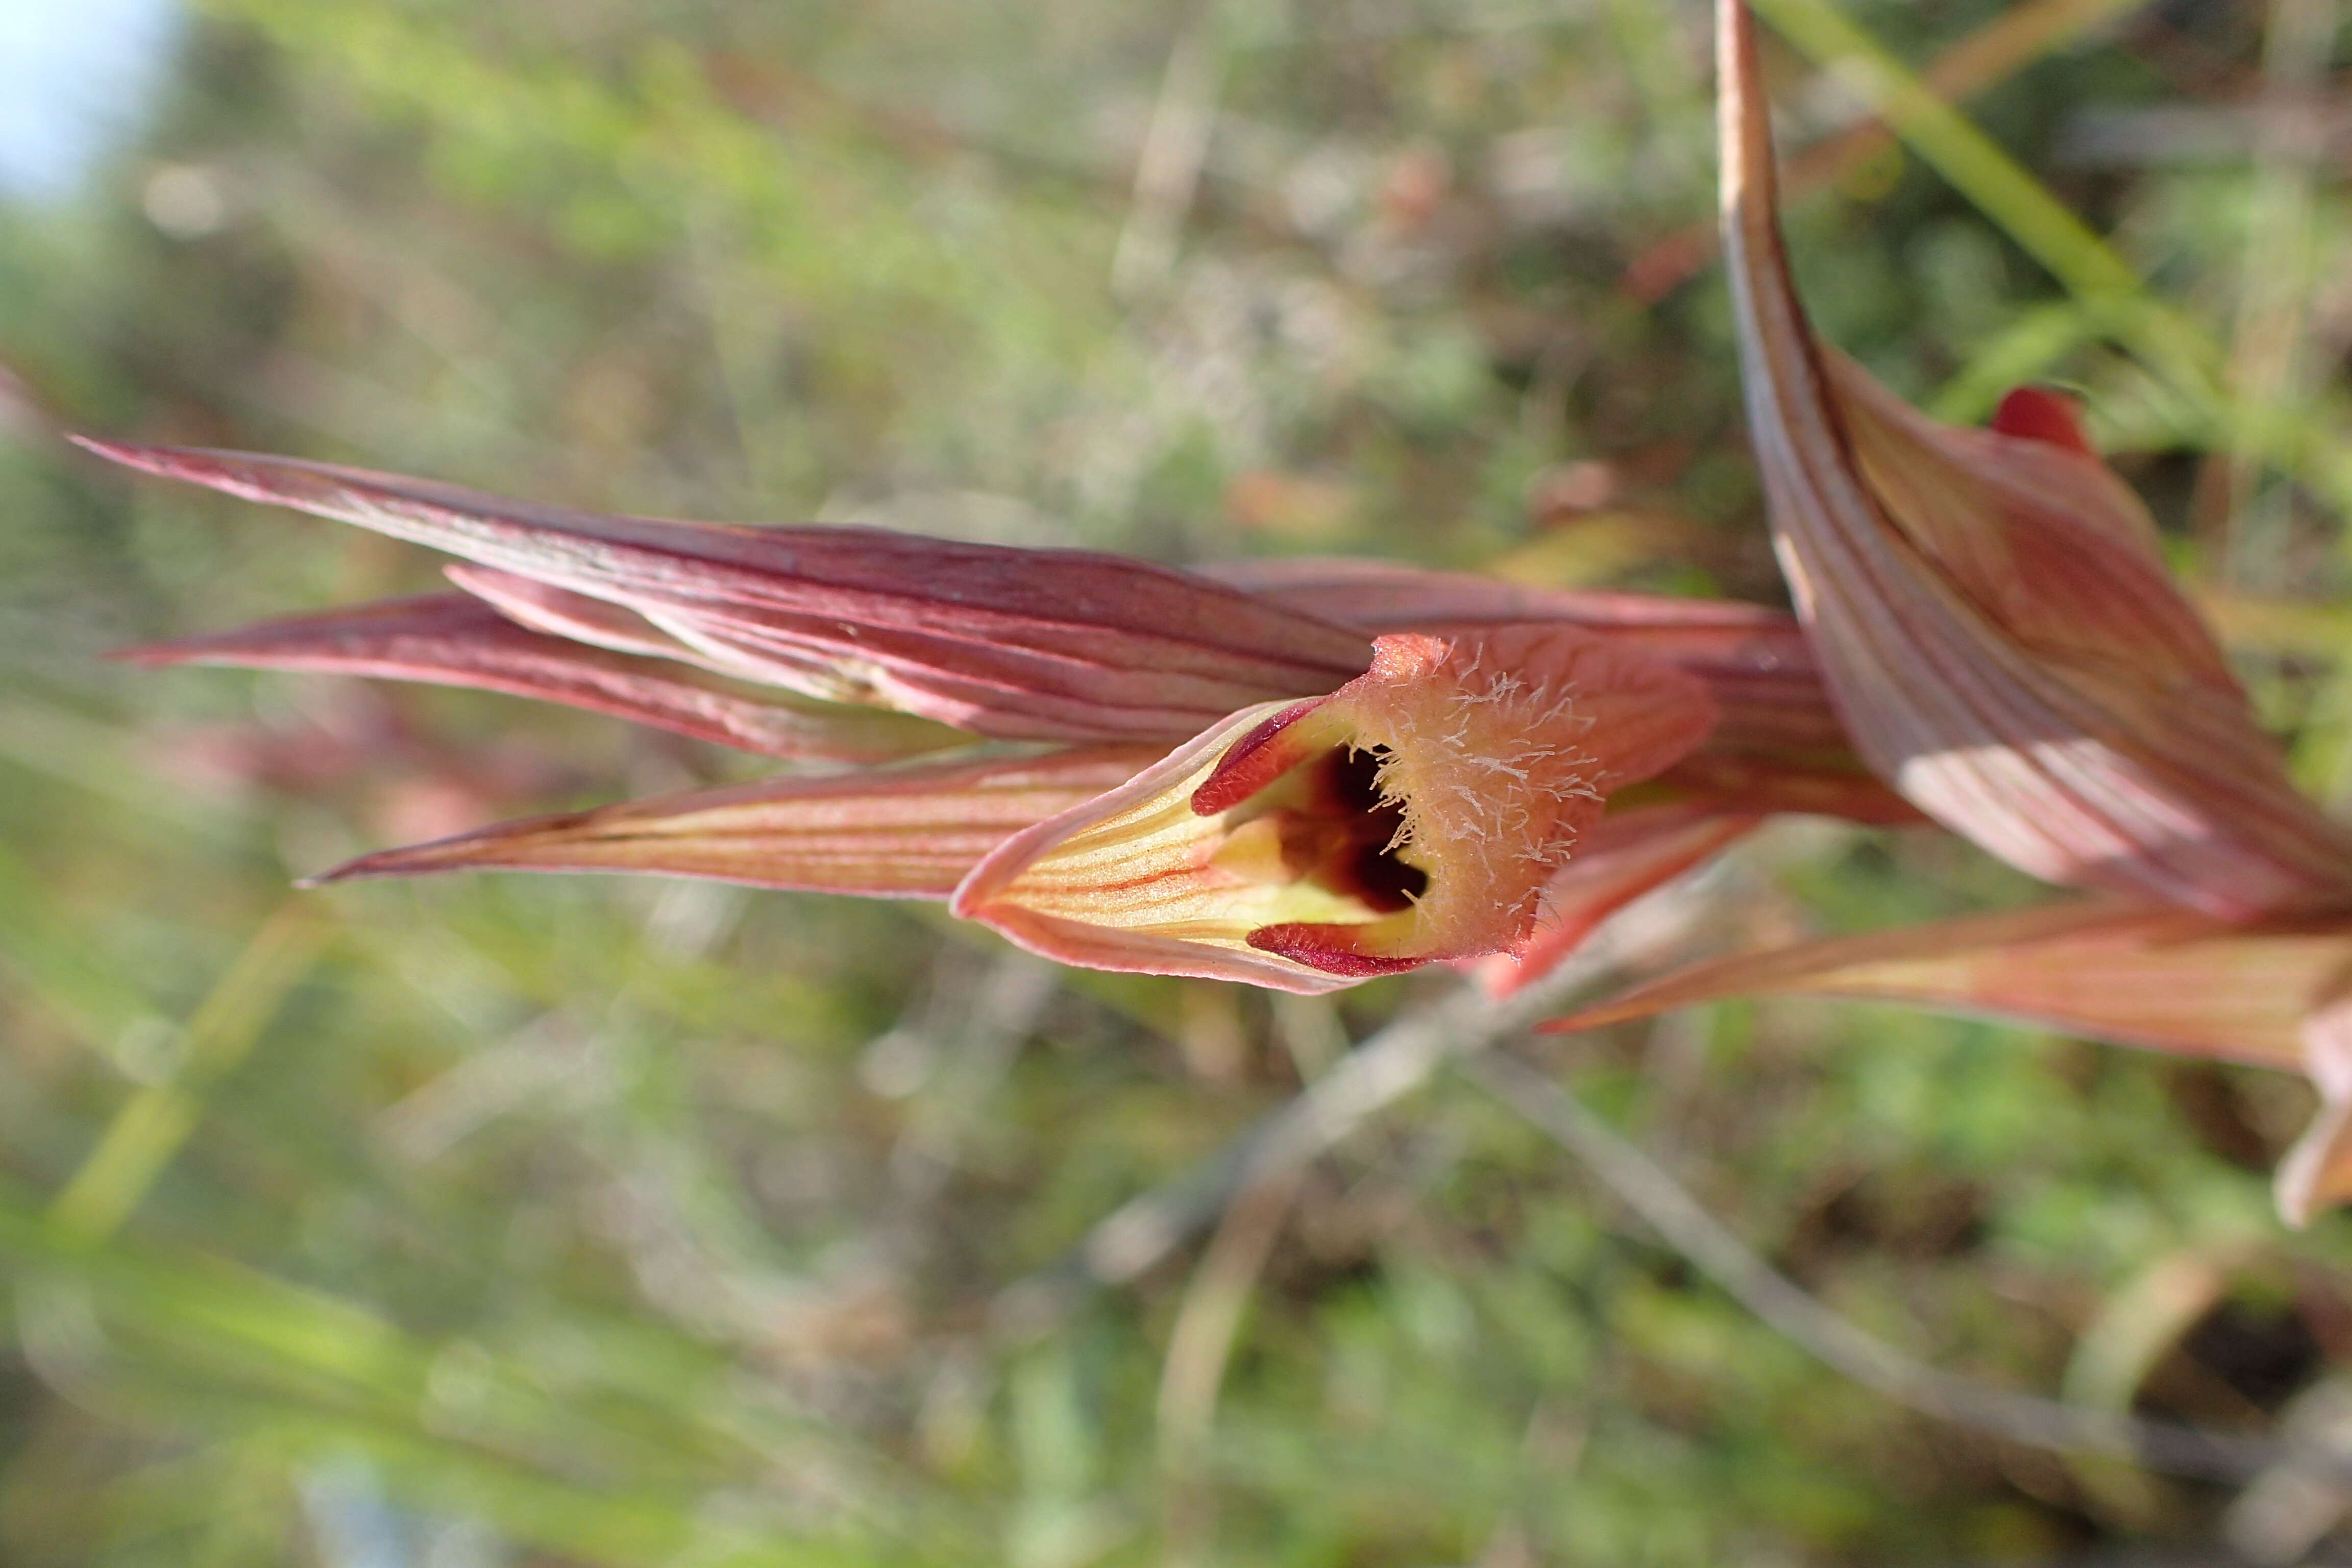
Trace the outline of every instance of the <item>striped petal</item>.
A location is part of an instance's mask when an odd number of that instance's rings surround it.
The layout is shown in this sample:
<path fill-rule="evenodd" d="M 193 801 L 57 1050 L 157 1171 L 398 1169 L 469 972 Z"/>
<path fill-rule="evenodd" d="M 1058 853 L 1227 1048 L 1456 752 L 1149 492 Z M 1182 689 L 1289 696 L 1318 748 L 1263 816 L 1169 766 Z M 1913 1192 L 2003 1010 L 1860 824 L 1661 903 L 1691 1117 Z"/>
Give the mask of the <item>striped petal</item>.
<path fill-rule="evenodd" d="M 1931 816 L 2030 874 L 2236 918 L 2352 900 L 2352 837 L 2297 794 L 2206 627 L 2168 574 L 2146 509 L 2046 404 L 2013 407 L 2000 430 L 1958 429 L 1929 421 L 1814 337 L 1795 290 L 1778 228 L 1770 132 L 1751 16 L 1743 0 L 1718 0 L 1724 224 L 1750 422 L 1781 563 L 1831 692 L 1871 768 Z"/>
<path fill-rule="evenodd" d="M 932 764 L 830 776 L 784 778 L 499 824 L 446 839 L 364 856 L 314 879 L 317 882 L 463 869 L 647 873 L 712 879 L 760 887 L 888 898 L 945 899 L 975 865 L 1013 834 L 1116 787 L 1153 759 L 1152 750 L 1114 746 L 1087 748 L 1034 757 Z"/>
<path fill-rule="evenodd" d="M 1363 671 L 1370 650 L 1360 635 L 1189 574 L 1108 554 L 967 544 L 861 528 L 750 528 L 604 516 L 509 500 L 430 481 L 255 455 L 83 441 L 92 452 L 144 471 L 341 520 L 452 552 L 486 567 L 629 610 L 720 669 L 825 699 L 902 709 L 984 735 L 1008 739 L 1173 741 L 1255 701 L 1326 692 Z"/>

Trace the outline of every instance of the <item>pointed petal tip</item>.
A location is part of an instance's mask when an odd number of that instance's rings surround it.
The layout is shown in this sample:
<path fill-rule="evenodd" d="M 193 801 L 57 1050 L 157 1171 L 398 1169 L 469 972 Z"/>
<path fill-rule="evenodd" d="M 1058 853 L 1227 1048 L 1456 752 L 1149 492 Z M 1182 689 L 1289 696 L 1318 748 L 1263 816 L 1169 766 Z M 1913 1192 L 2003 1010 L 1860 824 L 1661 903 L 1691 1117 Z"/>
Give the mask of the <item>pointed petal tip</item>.
<path fill-rule="evenodd" d="M 526 864 L 509 864 L 466 853 L 463 847 L 469 841 L 496 832 L 496 824 L 490 828 L 471 830 L 446 838 L 373 851 L 294 879 L 292 886 L 299 890 L 313 891 L 362 880 L 421 876 L 449 870 L 526 870 L 543 869 Z"/>
<path fill-rule="evenodd" d="M 1718 68 L 1717 104 L 1721 167 L 1720 204 L 1727 214 L 1740 212 L 1750 219 L 1768 216 L 1776 200 L 1777 173 L 1773 159 L 1769 109 L 1764 89 L 1760 55 L 1753 15 L 1745 0 L 1718 0 L 1717 42 Z M 1750 195 L 1761 198 L 1751 210 Z"/>
<path fill-rule="evenodd" d="M 159 668 L 189 661 L 185 656 L 179 653 L 168 643 L 130 645 L 101 650 L 99 656 L 110 662 L 138 666 L 143 668 Z"/>
<path fill-rule="evenodd" d="M 163 668 L 207 664 L 239 666 L 250 664 L 233 656 L 237 633 L 206 634 L 127 645 L 101 651 L 100 657 L 110 661 L 144 668 Z"/>
<path fill-rule="evenodd" d="M 371 852 L 295 879 L 293 886 L 300 890 L 316 890 L 338 884 L 378 878 L 418 875 L 440 869 L 458 868 L 466 865 L 463 857 L 443 855 L 435 852 L 474 835 L 465 834 L 449 838 Z"/>
<path fill-rule="evenodd" d="M 66 432 L 66 438 L 69 443 L 100 458 L 119 462 L 127 460 L 124 455 L 132 449 L 124 444 L 86 435 L 77 432 Z"/>
<path fill-rule="evenodd" d="M 140 471 L 163 477 L 180 477 L 188 458 L 205 456 L 201 449 L 152 445 L 99 437 L 70 432 L 66 437 L 70 444 L 101 459 Z"/>
<path fill-rule="evenodd" d="M 374 851 L 345 860 L 322 869 L 295 878 L 291 884 L 297 890 L 314 891 L 344 882 L 363 879 L 373 877 L 400 874 L 398 868 L 386 868 L 376 864 L 387 858 L 404 854 L 402 849 Z"/>
<path fill-rule="evenodd" d="M 2318 1215 L 2352 1197 L 2352 1106 L 2324 1100 L 2310 1125 L 2293 1145 L 2273 1173 L 2273 1202 L 2282 1223 L 2290 1230 L 2305 1230 Z"/>

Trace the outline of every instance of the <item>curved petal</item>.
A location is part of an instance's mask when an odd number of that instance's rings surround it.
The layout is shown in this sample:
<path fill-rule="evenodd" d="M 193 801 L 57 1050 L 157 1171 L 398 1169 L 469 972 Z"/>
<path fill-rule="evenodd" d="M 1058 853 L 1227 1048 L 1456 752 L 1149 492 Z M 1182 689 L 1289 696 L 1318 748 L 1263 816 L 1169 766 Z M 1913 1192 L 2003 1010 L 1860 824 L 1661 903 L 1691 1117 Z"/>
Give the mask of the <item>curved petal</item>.
<path fill-rule="evenodd" d="M 1724 224 L 1751 426 L 1782 564 L 1832 693 L 1872 768 L 1935 819 L 2042 879 L 2153 898 L 2229 918 L 2352 900 L 2352 837 L 2295 792 L 2210 634 L 2166 572 L 2145 510 L 2123 482 L 2032 408 L 2012 416 L 2010 433 L 1954 428 L 1930 422 L 1814 338 L 1793 285 L 1778 231 L 1769 127 L 1748 7 L 1739 0 L 1719 0 Z"/>

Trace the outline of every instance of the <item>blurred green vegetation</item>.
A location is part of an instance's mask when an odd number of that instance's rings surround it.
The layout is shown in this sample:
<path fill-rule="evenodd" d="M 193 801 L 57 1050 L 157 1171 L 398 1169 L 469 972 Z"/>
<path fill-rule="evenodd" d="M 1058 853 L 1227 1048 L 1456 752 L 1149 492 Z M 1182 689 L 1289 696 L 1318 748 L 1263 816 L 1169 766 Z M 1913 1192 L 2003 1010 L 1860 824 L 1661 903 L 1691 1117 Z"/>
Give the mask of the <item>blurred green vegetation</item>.
<path fill-rule="evenodd" d="M 1031 1332 L 1001 1307 L 1128 1196 L 1183 1175 L 1441 975 L 1305 1004 L 1215 987 L 1054 975 L 929 911 L 653 881 L 497 877 L 289 892 L 289 879 L 366 847 L 746 770 L 689 743 L 495 698 L 205 671 L 126 675 L 105 647 L 432 582 L 420 555 L 313 521 L 94 472 L 46 439 L 33 403 L 83 429 L 352 461 L 588 507 L 736 520 L 856 520 L 1013 542 L 1095 542 L 1168 559 L 1343 550 L 1584 584 L 1775 598 L 1706 223 L 1713 205 L 1705 6 L 1633 0 L 1352 0 L 1338 5 L 516 0 L 205 0 L 138 137 L 71 203 L 0 207 L 0 354 L 30 401 L 0 405 L 0 1559 L 14 1564 L 1484 1564 L 2024 1561 L 2211 1534 L 2228 1498 L 1937 1427 L 1833 1376 L 1706 1286 L 1528 1127 L 1442 1079 L 1318 1162 L 1290 1195 L 1195 1441 L 1171 1443 L 1162 1358 L 1207 1282 L 1194 1251 Z M 1836 12 L 1915 67 L 1986 28 L 2074 15 L 1961 107 L 1991 142 L 1932 113 L 1791 204 L 1791 244 L 1826 331 L 1911 395 L 1967 416 L 2019 378 L 2074 383 L 2223 619 L 2314 789 L 2352 795 L 2352 660 L 2338 486 L 2352 219 L 2338 166 L 2265 128 L 2266 91 L 2345 105 L 2334 1 L 1850 0 Z M 2352 1227 L 2278 1228 L 2265 1174 L 2308 1109 L 2301 1083 L 1864 1007 L 1728 1006 L 1542 1047 L 1540 1059 L 1681 1174 L 1716 1214 L 1838 1310 L 1943 1366 L 2000 1386 L 2079 1389 L 2222 1428 L 2250 1426 L 2352 1362 Z M 1714 884 L 1754 939 L 2017 902 L 2032 889 L 1947 839 L 1792 824 Z M 1786 47 L 1772 61 L 1795 145 L 1852 127 L 1854 92 Z M 1957 189 L 1927 165 L 1991 146 L 2035 174 Z M 1769 15 L 1832 55 L 1820 5 L 1777 0 Z M 2114 249 L 2089 262 L 2049 213 L 2074 214 Z"/>

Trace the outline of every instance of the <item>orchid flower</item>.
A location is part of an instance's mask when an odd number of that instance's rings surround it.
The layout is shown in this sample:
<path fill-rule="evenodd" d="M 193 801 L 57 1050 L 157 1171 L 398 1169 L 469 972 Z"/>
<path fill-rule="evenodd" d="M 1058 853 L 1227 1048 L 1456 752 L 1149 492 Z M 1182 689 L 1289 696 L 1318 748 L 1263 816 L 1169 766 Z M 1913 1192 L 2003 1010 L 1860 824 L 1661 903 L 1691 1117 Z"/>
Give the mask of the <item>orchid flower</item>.
<path fill-rule="evenodd" d="M 1696 679 L 1572 627 L 1536 626 L 1448 640 L 1412 634 L 1380 637 L 1370 669 L 1325 698 L 1243 710 L 1098 799 L 1032 827 L 997 848 L 957 889 L 955 912 L 993 924 L 1026 947 L 1066 962 L 1244 980 L 1293 991 L 1514 949 L 1534 932 L 1547 889 L 1616 787 L 1655 775 L 1698 743 L 1715 721 L 1714 705 Z"/>
<path fill-rule="evenodd" d="M 1925 418 L 1814 335 L 1795 289 L 1778 226 L 1772 141 L 1752 18 L 1744 0 L 1718 0 L 1722 218 L 1751 428 L 1780 559 L 1830 691 L 1870 767 L 1931 817 L 2034 877 L 2240 918 L 2339 904 L 2352 894 L 2352 837 L 2295 791 L 2210 633 L 2168 575 L 2146 507 L 2090 450 L 2063 402 L 2037 392 L 2014 398 L 1993 430 L 1958 429 Z"/>
<path fill-rule="evenodd" d="M 1674 973 L 1551 1026 L 1574 1030 L 1726 996 L 1781 993 L 1863 997 L 2054 1027 L 2114 1043 L 2305 1072 L 2321 1093 L 2322 1111 L 2277 1172 L 2277 1204 L 2292 1225 L 2352 1193 L 2352 836 L 2296 792 L 2210 632 L 2164 567 L 2147 509 L 2094 452 L 2069 402 L 2032 389 L 2011 396 L 1988 431 L 1931 423 L 1814 336 L 1794 287 L 1778 226 L 1771 140 L 1752 19 L 1744 0 L 1718 0 L 1724 222 L 1751 426 L 1780 557 L 1829 691 L 1872 770 L 1929 816 L 2029 874 L 2115 896 L 1735 956 Z"/>
<path fill-rule="evenodd" d="M 1470 578 L 1351 562 L 1237 566 L 1195 574 L 1109 554 L 973 545 L 860 528 L 738 527 L 595 515 L 511 501 L 425 480 L 255 455 L 84 442 L 94 453 L 147 472 L 352 522 L 455 554 L 450 591 L 131 649 L 132 660 L 335 671 L 434 681 L 562 701 L 822 771 L 499 826 L 353 860 L 318 879 L 484 868 L 656 872 L 865 896 L 934 898 L 1044 954 L 1099 968 L 1229 978 L 1291 991 L 1320 991 L 1432 962 L 1486 963 L 1497 987 L 1564 953 L 1604 915 L 1779 811 L 1832 811 L 1875 822 L 1914 819 L 1853 757 L 1795 623 L 1772 610 L 1633 595 L 1544 594 Z"/>

